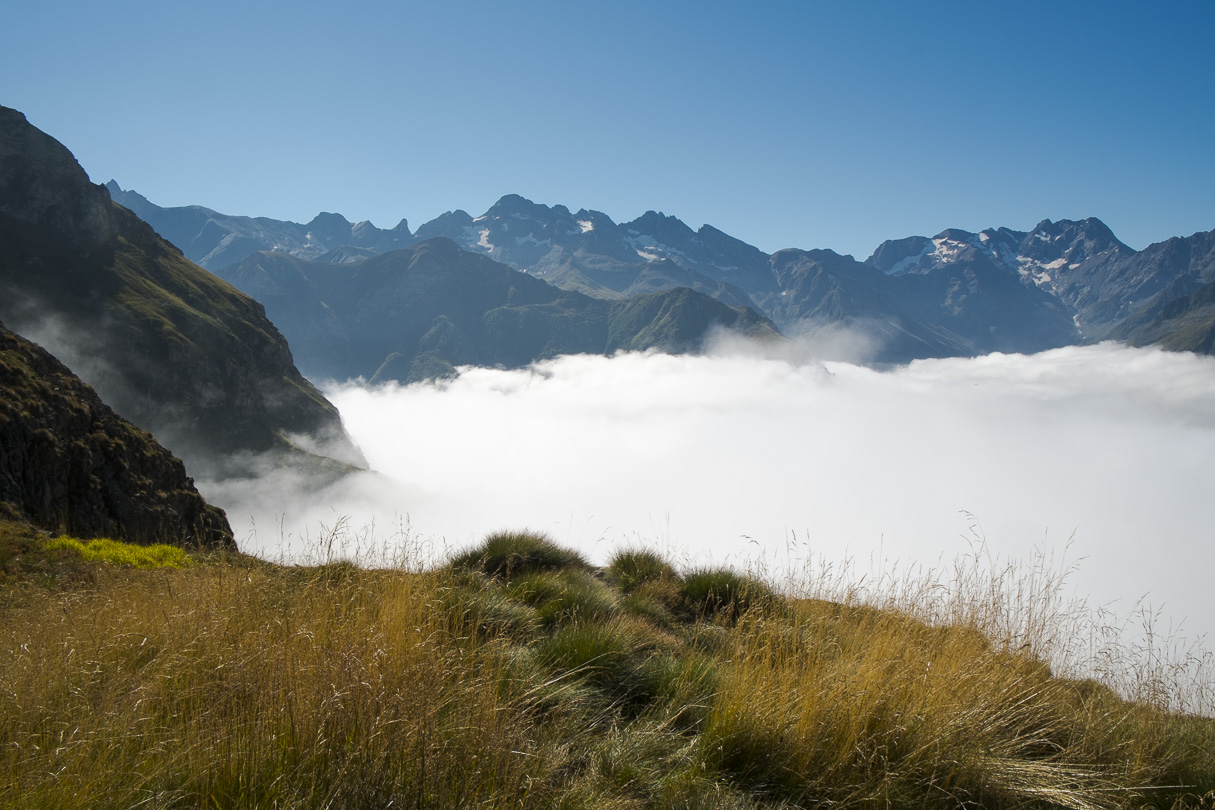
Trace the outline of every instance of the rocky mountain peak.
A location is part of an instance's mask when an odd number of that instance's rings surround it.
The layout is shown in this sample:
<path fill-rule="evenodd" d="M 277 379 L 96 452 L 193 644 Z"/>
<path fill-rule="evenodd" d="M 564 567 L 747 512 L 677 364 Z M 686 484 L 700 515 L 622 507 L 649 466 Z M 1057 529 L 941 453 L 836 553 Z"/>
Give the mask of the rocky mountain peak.
<path fill-rule="evenodd" d="M 463 234 L 463 229 L 473 224 L 473 217 L 461 208 L 454 211 L 449 211 L 420 226 L 415 235 L 418 240 L 424 240 L 439 236 L 444 236 L 454 239 L 460 239 Z"/>
<path fill-rule="evenodd" d="M 1120 257 L 1128 257 L 1136 252 L 1117 239 L 1105 223 L 1093 216 L 1080 221 L 1060 220 L 1056 222 L 1046 219 L 1036 225 L 1034 229 L 1023 238 L 1019 247 L 1020 254 L 1038 261 L 1048 261 L 1064 259 L 1073 264 L 1109 251 Z"/>
<path fill-rule="evenodd" d="M 514 193 L 502 197 L 480 217 L 474 218 L 476 223 L 487 223 L 491 225 L 501 222 L 506 224 L 506 230 L 510 230 L 512 223 L 516 223 L 515 230 L 519 227 L 516 221 L 532 221 L 540 228 L 556 227 L 565 230 L 570 229 L 573 217 L 568 208 L 560 204 L 552 206 L 536 203 Z"/>
<path fill-rule="evenodd" d="M 93 185 L 70 151 L 57 141 L 29 124 L 24 114 L 11 108 L 0 107 L 0 187 L 5 191 L 0 197 L 0 213 L 22 223 L 53 229 L 62 238 L 98 245 L 109 242 L 114 236 L 109 216 L 110 196 L 106 188 Z"/>
<path fill-rule="evenodd" d="M 662 242 L 675 243 L 695 238 L 695 232 L 688 226 L 676 217 L 649 210 L 640 217 L 622 226 L 626 231 L 635 231 L 640 234 L 652 236 Z"/>
<path fill-rule="evenodd" d="M 322 212 L 314 217 L 308 224 L 309 227 L 322 228 L 333 228 L 335 227 L 350 228 L 351 224 L 344 216 L 338 213 Z"/>
<path fill-rule="evenodd" d="M 865 263 L 876 268 L 889 275 L 897 274 L 904 271 L 920 257 L 933 249 L 934 245 L 933 240 L 923 236 L 911 236 L 900 239 L 885 241 L 879 245 Z"/>

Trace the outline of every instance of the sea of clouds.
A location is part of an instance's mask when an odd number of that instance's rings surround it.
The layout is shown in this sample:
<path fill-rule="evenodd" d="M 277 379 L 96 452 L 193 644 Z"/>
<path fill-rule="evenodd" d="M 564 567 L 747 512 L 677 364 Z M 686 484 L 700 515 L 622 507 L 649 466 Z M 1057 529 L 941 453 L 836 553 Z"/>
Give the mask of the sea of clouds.
<path fill-rule="evenodd" d="M 806 569 L 806 559 L 851 566 L 860 577 L 895 566 L 937 565 L 977 551 L 997 561 L 1047 557 L 1064 567 L 1076 563 L 1067 586 L 1084 599 L 1128 616 L 1148 605 L 1165 633 L 1204 634 L 1215 630 L 1209 580 L 1215 565 L 1215 540 L 1208 499 L 1215 488 L 1215 358 L 1104 344 L 1034 354 L 919 361 L 885 372 L 851 364 L 759 356 L 736 345 L 696 357 L 645 353 L 560 357 L 522 370 L 466 369 L 454 380 L 412 385 L 333 384 L 325 389 L 374 471 L 316 493 L 285 470 L 258 485 L 199 483 L 208 498 L 226 507 L 242 549 L 271 557 L 304 553 L 359 553 L 405 546 L 414 558 L 438 559 L 499 529 L 534 528 L 602 563 L 622 546 L 651 546 L 688 565 L 710 560 L 778 575 Z"/>

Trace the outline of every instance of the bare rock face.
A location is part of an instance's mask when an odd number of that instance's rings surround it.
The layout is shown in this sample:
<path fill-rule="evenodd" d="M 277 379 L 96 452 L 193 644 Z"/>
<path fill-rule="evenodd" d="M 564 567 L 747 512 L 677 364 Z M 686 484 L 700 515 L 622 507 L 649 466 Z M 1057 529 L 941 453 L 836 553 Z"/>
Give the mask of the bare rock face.
<path fill-rule="evenodd" d="M 0 106 L 0 190 L 0 213 L 27 225 L 35 225 L 82 242 L 102 245 L 113 237 L 113 229 L 109 218 L 110 196 L 106 189 L 91 184 L 68 150 L 56 140 L 28 124 L 18 111 Z"/>
<path fill-rule="evenodd" d="M 186 475 L 183 463 L 158 444 L 152 436 L 116 415 L 90 388 L 45 350 L 0 326 L 0 514 L 28 521 L 41 528 L 87 538 L 102 536 L 144 544 L 160 542 L 193 547 L 236 547 L 232 532 L 223 511 L 207 504 Z"/>

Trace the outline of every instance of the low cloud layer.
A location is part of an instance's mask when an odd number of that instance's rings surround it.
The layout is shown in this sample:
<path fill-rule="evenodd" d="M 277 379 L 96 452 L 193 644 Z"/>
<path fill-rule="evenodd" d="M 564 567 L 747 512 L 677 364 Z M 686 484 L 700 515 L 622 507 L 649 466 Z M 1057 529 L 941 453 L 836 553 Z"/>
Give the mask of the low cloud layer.
<path fill-rule="evenodd" d="M 1215 359 L 1103 344 L 1037 354 L 926 361 L 886 373 L 842 363 L 801 363 L 730 352 L 702 357 L 632 354 L 615 357 L 567 356 L 520 371 L 470 369 L 453 381 L 433 385 L 337 386 L 327 390 L 377 475 L 318 495 L 288 484 L 269 496 L 246 487 L 205 485 L 204 493 L 226 507 L 244 549 L 272 556 L 287 538 L 321 538 L 342 518 L 355 529 L 375 522 L 375 543 L 419 542 L 435 553 L 472 544 L 494 529 L 531 527 L 602 560 L 622 545 L 645 544 L 689 561 L 704 559 L 777 568 L 806 559 L 852 561 L 862 569 L 945 561 L 972 550 L 976 535 L 985 536 L 989 552 L 1007 560 L 1026 557 L 1038 549 L 1080 563 L 1071 581 L 1079 594 L 1126 613 L 1144 596 L 1174 625 L 1184 618 L 1187 634 L 1215 631 L 1206 579 L 1215 568 L 1215 547 L 1205 505 L 1215 480 Z"/>

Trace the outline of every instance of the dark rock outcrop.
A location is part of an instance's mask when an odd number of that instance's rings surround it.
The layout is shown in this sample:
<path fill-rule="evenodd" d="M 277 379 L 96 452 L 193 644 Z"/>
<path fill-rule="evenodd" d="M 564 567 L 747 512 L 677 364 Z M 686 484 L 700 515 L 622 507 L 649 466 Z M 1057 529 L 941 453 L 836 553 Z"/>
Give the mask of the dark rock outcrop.
<path fill-rule="evenodd" d="M 153 437 L 115 414 L 90 388 L 45 350 L 0 326 L 0 512 L 48 530 L 85 538 L 106 537 L 144 544 L 159 542 L 195 547 L 236 547 L 225 513 L 207 504 L 186 475 L 183 463 L 158 444 Z"/>

